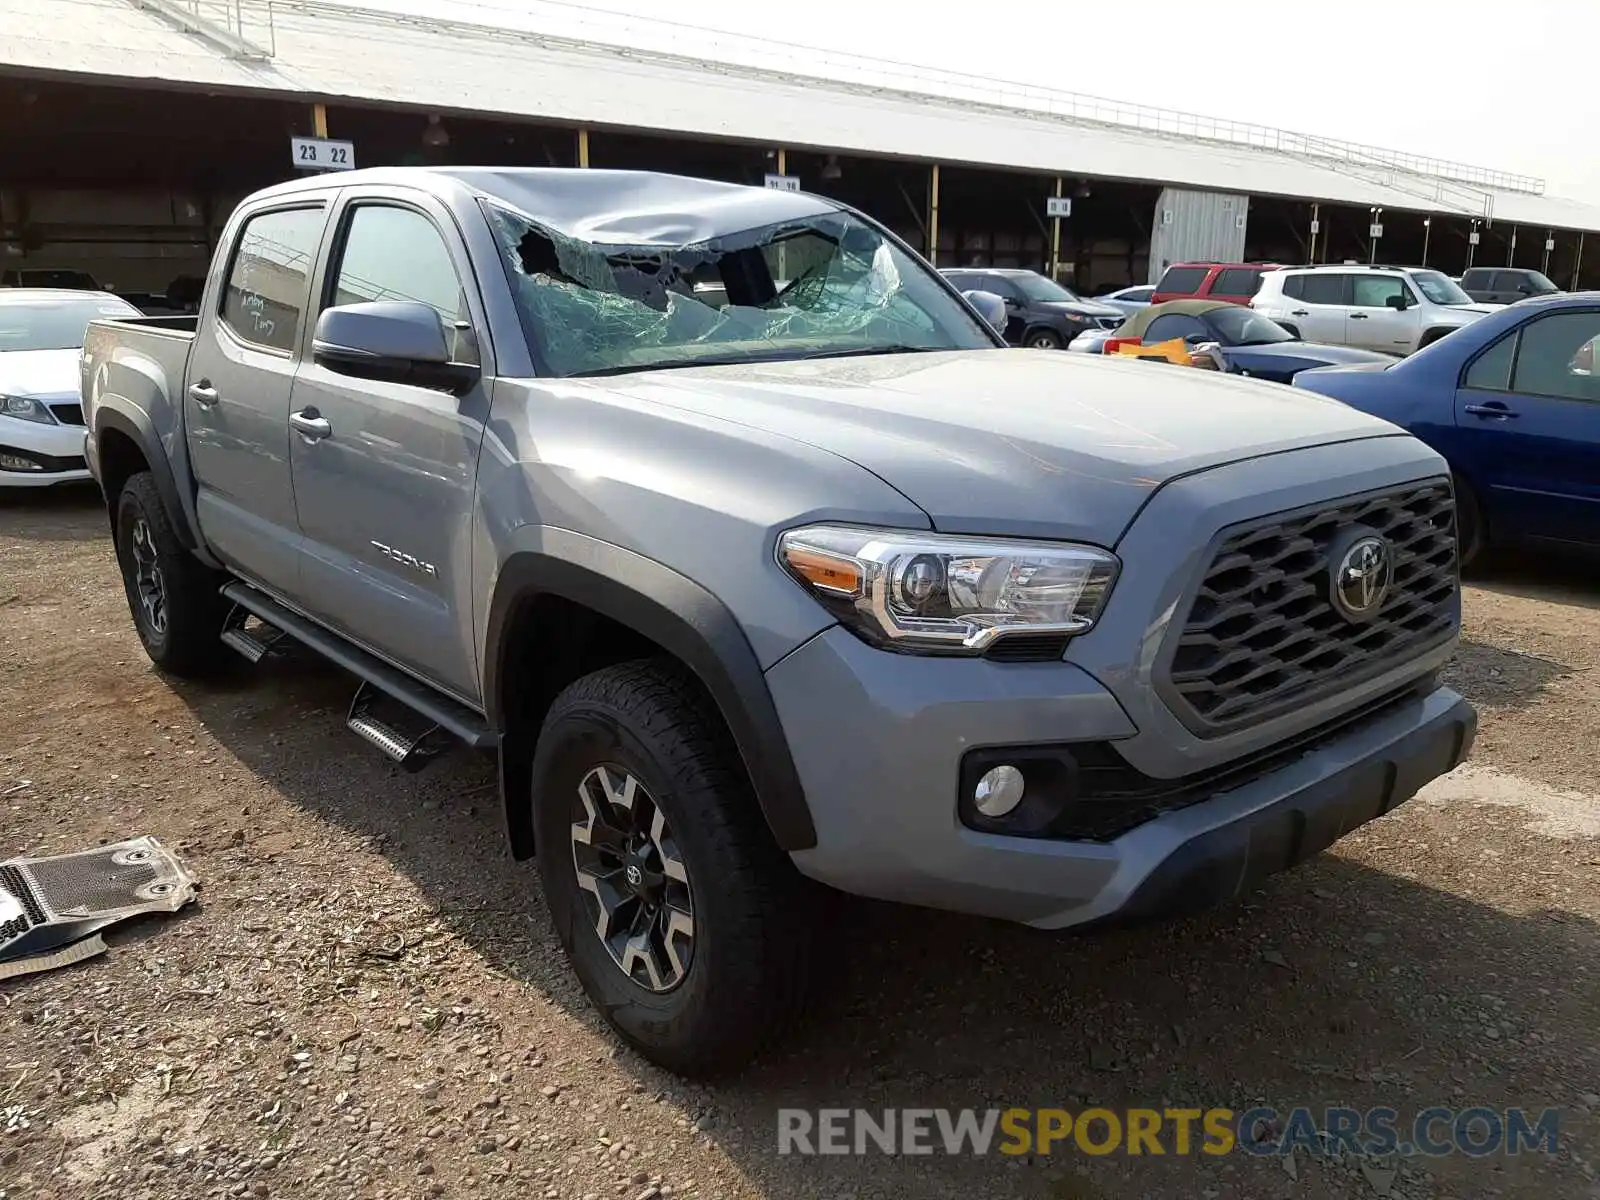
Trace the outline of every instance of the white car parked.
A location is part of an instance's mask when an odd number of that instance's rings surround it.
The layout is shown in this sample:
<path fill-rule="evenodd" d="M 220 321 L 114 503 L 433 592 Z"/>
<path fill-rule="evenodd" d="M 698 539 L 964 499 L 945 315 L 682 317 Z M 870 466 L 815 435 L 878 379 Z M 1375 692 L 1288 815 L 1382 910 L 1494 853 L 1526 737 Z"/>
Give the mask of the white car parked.
<path fill-rule="evenodd" d="M 87 324 L 101 317 L 140 317 L 137 309 L 110 293 L 49 289 L 0 289 L 0 487 L 37 487 L 90 480 L 84 457 L 84 421 L 80 404 L 79 365 Z"/>
<path fill-rule="evenodd" d="M 1450 277 L 1428 268 L 1350 265 L 1287 268 L 1264 273 L 1259 290 L 1251 300 L 1252 307 L 1306 341 L 1407 355 L 1492 311 L 1497 307 L 1474 302 Z"/>

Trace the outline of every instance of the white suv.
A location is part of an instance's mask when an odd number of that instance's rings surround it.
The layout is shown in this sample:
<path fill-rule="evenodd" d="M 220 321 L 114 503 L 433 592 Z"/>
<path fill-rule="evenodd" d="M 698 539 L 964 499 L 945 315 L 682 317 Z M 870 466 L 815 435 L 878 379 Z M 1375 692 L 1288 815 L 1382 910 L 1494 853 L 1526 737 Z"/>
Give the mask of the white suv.
<path fill-rule="evenodd" d="M 1356 265 L 1287 268 L 1265 273 L 1250 306 L 1304 340 L 1406 355 L 1495 310 L 1494 306 L 1476 303 L 1451 279 L 1438 271 L 1422 268 Z"/>

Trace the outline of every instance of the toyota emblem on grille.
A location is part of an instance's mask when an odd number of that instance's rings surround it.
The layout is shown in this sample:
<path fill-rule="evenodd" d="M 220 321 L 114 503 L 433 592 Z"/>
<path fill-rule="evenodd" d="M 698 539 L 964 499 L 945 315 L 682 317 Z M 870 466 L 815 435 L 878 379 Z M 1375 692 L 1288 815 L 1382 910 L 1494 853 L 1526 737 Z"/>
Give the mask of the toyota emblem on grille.
<path fill-rule="evenodd" d="M 1331 594 L 1334 606 L 1343 616 L 1354 622 L 1364 621 L 1376 615 L 1388 593 L 1393 573 L 1393 557 L 1389 543 L 1379 536 L 1361 536 L 1351 543 L 1337 559 L 1333 570 Z"/>

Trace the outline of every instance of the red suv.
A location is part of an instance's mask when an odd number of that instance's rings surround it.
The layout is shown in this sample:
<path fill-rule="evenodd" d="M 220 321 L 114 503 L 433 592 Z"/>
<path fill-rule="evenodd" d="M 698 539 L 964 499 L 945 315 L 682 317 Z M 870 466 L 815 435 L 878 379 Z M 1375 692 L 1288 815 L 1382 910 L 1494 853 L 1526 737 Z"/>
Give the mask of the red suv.
<path fill-rule="evenodd" d="M 1267 272 L 1280 269 L 1281 264 L 1192 262 L 1174 264 L 1168 267 L 1151 298 L 1151 305 L 1179 299 L 1211 299 L 1247 306 L 1259 287 L 1262 276 Z"/>

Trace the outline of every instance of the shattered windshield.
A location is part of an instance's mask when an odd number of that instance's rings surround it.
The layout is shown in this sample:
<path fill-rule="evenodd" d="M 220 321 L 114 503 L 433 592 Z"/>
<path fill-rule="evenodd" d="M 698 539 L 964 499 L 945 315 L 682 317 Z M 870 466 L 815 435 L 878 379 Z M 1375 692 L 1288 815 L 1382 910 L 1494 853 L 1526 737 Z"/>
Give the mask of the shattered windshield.
<path fill-rule="evenodd" d="M 555 376 L 580 376 L 663 368 L 861 354 L 987 348 L 996 345 L 981 324 L 922 265 L 862 220 L 841 211 L 763 226 L 686 245 L 614 245 L 589 242 L 546 227 L 492 203 L 487 208 L 496 229 L 514 298 L 527 336 L 544 371 Z"/>

